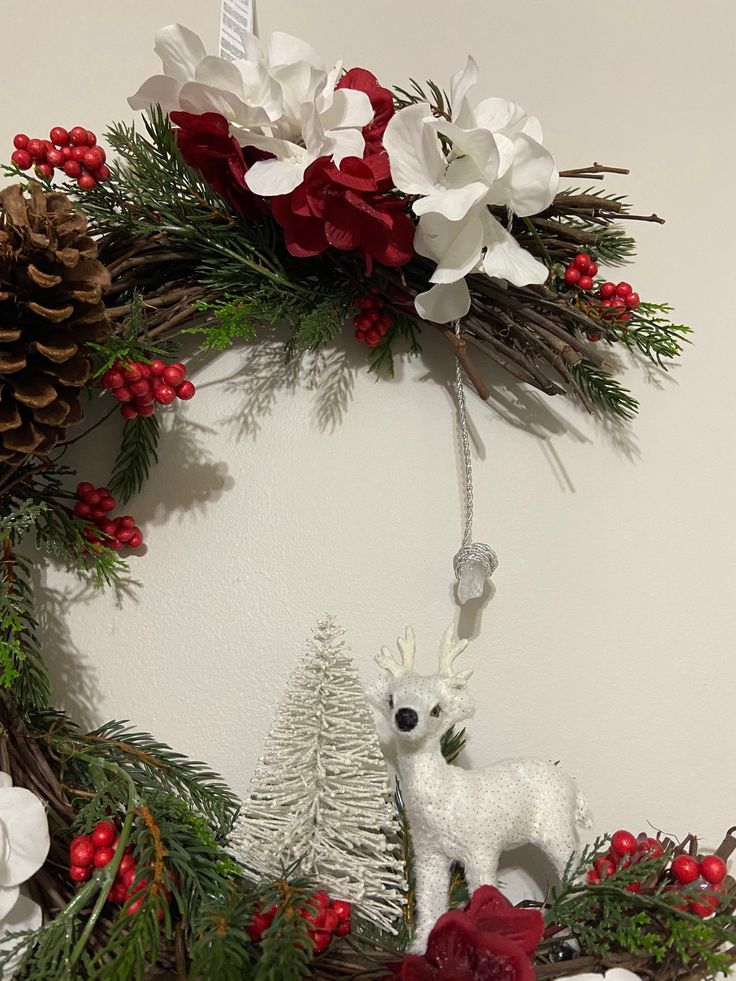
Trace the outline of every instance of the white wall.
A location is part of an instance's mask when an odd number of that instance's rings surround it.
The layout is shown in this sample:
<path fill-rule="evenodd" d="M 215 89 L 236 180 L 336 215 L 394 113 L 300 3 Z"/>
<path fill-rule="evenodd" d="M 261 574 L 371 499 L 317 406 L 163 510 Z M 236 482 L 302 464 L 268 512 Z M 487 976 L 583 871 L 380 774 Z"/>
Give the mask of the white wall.
<path fill-rule="evenodd" d="M 642 401 L 641 416 L 630 431 L 605 428 L 570 405 L 535 395 L 488 366 L 492 405 L 469 399 L 476 444 L 477 536 L 492 543 L 501 557 L 493 598 L 461 621 L 471 645 L 478 710 L 472 729 L 472 764 L 511 754 L 557 758 L 578 777 L 593 804 L 599 829 L 653 825 L 672 833 L 700 832 L 713 844 L 736 817 L 733 775 L 735 486 L 733 351 L 734 74 L 732 52 L 736 10 L 730 0 L 593 3 L 488 0 L 350 3 L 272 0 L 257 10 L 262 35 L 277 27 L 304 36 L 329 58 L 373 68 L 387 84 L 431 76 L 442 84 L 471 51 L 482 65 L 483 93 L 511 96 L 542 118 L 550 147 L 564 168 L 598 161 L 631 167 L 632 176 L 609 184 L 630 194 L 638 209 L 666 215 L 667 226 L 638 225 L 641 258 L 627 276 L 644 297 L 670 300 L 698 333 L 682 365 L 666 377 L 629 366 L 625 379 Z M 168 416 L 171 427 L 154 480 L 129 507 L 143 525 L 149 551 L 131 562 L 130 596 L 94 595 L 55 570 L 42 570 L 41 580 L 54 591 L 44 617 L 59 699 L 87 722 L 123 717 L 220 769 L 236 789 L 244 790 L 290 670 L 316 617 L 330 610 L 346 625 L 361 672 L 373 678 L 372 656 L 408 622 L 415 624 L 428 669 L 442 629 L 453 613 L 451 564 L 461 522 L 448 351 L 428 330 L 424 361 L 402 365 L 396 382 L 376 382 L 362 370 L 362 351 L 350 338 L 329 356 L 327 380 L 311 390 L 278 373 L 276 351 L 267 345 L 227 353 L 201 368 L 197 398 Z M 6 34 L 32 38 L 32 50 L 6 45 L 1 147 L 19 130 L 40 134 L 56 123 L 96 128 L 127 115 L 125 98 L 158 64 L 151 50 L 155 28 L 177 18 L 215 44 L 219 10 L 215 0 L 109 3 L 75 10 L 44 1 L 33 8 L 45 29 L 26 31 L 27 3 L 4 0 Z M 79 461 L 83 478 L 104 481 L 111 437 L 101 436 Z M 327 400 L 343 393 L 348 409 L 336 418 Z"/>

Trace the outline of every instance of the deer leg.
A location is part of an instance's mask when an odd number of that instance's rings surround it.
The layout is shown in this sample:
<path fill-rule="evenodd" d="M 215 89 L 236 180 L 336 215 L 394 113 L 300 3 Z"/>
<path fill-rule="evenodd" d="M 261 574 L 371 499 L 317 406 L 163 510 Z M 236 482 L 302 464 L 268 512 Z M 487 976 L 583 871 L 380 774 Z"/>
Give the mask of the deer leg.
<path fill-rule="evenodd" d="M 415 854 L 415 894 L 416 898 L 415 917 L 416 922 L 414 937 L 409 948 L 411 953 L 425 953 L 429 934 L 437 919 L 447 911 L 451 863 L 443 853 L 430 843 L 423 843 L 415 839 L 413 843 Z"/>
<path fill-rule="evenodd" d="M 570 860 L 578 848 L 578 839 L 574 830 L 563 825 L 555 829 L 555 833 L 551 834 L 547 828 L 545 834 L 538 842 L 540 848 L 548 857 L 561 879 Z"/>
<path fill-rule="evenodd" d="M 487 851 L 474 855 L 471 860 L 466 861 L 464 865 L 465 876 L 469 890 L 472 894 L 480 885 L 497 885 L 497 874 L 500 855 L 499 851 Z"/>

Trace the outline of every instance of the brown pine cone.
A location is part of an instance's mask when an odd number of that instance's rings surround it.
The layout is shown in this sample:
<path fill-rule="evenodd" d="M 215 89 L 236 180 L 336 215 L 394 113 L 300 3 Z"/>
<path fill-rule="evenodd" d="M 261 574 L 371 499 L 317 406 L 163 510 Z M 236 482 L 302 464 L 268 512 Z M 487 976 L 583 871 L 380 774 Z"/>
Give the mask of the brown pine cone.
<path fill-rule="evenodd" d="M 101 297 L 111 280 L 107 269 L 97 258 L 97 244 L 87 233 L 87 221 L 62 192 L 45 192 L 39 184 L 31 181 L 27 198 L 19 184 L 0 190 L 0 460 L 15 466 L 31 455 L 44 457 L 64 436 L 65 428 L 82 420 L 81 390 L 91 375 L 91 364 L 83 349 L 86 341 L 102 341 L 112 332 Z"/>

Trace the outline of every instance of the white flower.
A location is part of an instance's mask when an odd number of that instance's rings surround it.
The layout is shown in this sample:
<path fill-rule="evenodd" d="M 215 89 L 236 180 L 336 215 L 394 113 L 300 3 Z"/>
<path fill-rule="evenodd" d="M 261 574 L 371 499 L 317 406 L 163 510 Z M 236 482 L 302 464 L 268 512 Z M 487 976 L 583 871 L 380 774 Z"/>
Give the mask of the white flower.
<path fill-rule="evenodd" d="M 255 36 L 244 32 L 245 58 L 233 63 L 217 56 L 208 56 L 200 37 L 176 23 L 159 30 L 154 47 L 162 62 L 163 74 L 150 77 L 128 101 L 133 109 L 146 109 L 157 103 L 166 113 L 178 109 L 193 113 L 216 112 L 228 119 L 231 132 L 243 146 L 254 146 L 273 154 L 275 158 L 255 163 L 248 171 L 247 182 L 255 193 L 269 196 L 288 193 L 301 183 L 305 168 L 319 156 L 331 156 L 338 164 L 345 156 L 363 156 L 364 140 L 360 129 L 372 119 L 373 111 L 367 94 L 352 89 L 334 89 L 341 71 L 340 64 L 328 72 L 320 57 L 306 42 L 281 32 L 273 32 L 266 53 Z"/>
<path fill-rule="evenodd" d="M 47 816 L 42 803 L 33 793 L 25 789 L 13 787 L 11 777 L 0 771 L 0 947 L 11 932 L 37 929 L 41 924 L 41 911 L 39 905 L 20 893 L 20 885 L 37 872 L 46 859 L 50 845 Z M 10 966 L 3 977 L 9 977 L 13 974 Z"/>
<path fill-rule="evenodd" d="M 558 175 L 553 158 L 542 145 L 542 130 L 536 118 L 527 116 L 518 105 L 499 98 L 486 99 L 473 109 L 466 96 L 478 79 L 477 65 L 470 57 L 464 69 L 453 76 L 450 89 L 451 120 L 436 119 L 427 104 L 412 105 L 396 113 L 388 125 L 384 137 L 395 185 L 407 194 L 419 195 L 412 208 L 419 218 L 415 242 L 415 251 L 437 262 L 431 289 L 417 296 L 415 305 L 422 318 L 442 323 L 464 316 L 470 308 L 470 295 L 464 276 L 479 271 L 519 286 L 546 281 L 548 269 L 524 250 L 487 209 L 497 204 L 522 217 L 545 210 L 557 191 Z M 444 153 L 443 143 L 451 149 Z"/>

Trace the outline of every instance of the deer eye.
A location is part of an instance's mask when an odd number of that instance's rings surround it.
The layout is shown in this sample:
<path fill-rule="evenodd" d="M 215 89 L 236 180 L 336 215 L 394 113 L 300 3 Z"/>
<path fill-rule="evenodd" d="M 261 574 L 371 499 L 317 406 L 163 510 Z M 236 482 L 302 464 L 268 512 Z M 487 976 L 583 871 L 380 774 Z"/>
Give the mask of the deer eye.
<path fill-rule="evenodd" d="M 394 705 L 394 700 L 392 694 L 388 699 L 388 705 L 390 709 L 393 709 Z"/>
<path fill-rule="evenodd" d="M 434 706 L 431 710 L 430 715 L 433 717 L 439 717 L 439 716 L 441 712 L 441 707 L 439 704 Z"/>

